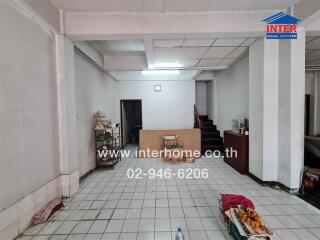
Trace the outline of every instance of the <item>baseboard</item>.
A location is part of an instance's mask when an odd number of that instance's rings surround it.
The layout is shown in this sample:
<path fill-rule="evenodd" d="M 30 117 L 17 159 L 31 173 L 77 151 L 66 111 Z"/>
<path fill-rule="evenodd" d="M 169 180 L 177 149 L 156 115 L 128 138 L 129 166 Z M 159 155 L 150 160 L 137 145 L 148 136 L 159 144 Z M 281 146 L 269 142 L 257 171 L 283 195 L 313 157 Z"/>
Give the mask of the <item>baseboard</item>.
<path fill-rule="evenodd" d="M 53 180 L 43 186 L 35 191 L 27 195 L 22 199 L 18 201 L 12 205 L 6 208 L 0 212 L 0 239 L 13 239 L 19 235 L 31 225 L 31 220 L 35 213 L 44 207 L 51 201 L 57 198 L 62 198 L 61 177 L 60 175 Z"/>
<path fill-rule="evenodd" d="M 278 188 L 288 193 L 293 194 L 297 194 L 299 193 L 299 189 L 292 189 L 277 181 L 264 181 L 257 177 L 251 173 L 249 173 L 248 176 L 252 179 L 258 183 L 263 186 L 267 186 L 273 188 Z"/>

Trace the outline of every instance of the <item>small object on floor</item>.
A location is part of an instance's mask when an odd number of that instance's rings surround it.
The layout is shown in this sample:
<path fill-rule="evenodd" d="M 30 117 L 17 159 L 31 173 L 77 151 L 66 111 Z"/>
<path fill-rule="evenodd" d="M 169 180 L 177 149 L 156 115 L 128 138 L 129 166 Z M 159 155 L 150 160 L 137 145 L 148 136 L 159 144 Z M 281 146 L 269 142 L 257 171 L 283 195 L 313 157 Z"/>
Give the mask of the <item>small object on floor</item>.
<path fill-rule="evenodd" d="M 182 232 L 181 227 L 179 227 L 177 231 L 175 236 L 175 240 L 184 240 L 184 236 Z"/>
<path fill-rule="evenodd" d="M 255 207 L 252 201 L 249 199 L 241 195 L 228 194 L 224 194 L 223 196 L 222 194 L 221 201 L 223 210 L 226 211 L 233 207 L 235 207 L 239 205 L 255 210 Z"/>
<path fill-rule="evenodd" d="M 33 216 L 32 221 L 32 222 L 34 225 L 43 223 L 47 221 L 51 215 L 62 207 L 63 207 L 63 202 L 60 200 L 62 199 L 56 199 L 52 201 L 51 201 L 46 207 L 42 209 Z"/>
<path fill-rule="evenodd" d="M 281 190 L 281 187 L 278 185 L 274 185 L 271 187 L 275 190 Z"/>

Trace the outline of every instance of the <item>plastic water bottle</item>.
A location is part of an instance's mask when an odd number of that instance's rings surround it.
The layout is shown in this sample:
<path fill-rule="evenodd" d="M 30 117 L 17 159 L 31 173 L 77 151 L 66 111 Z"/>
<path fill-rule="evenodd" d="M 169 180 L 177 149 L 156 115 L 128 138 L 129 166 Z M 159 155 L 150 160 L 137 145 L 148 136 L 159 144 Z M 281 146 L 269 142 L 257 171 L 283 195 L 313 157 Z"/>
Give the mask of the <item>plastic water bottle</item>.
<path fill-rule="evenodd" d="M 175 237 L 175 240 L 184 240 L 184 236 L 182 232 L 180 227 L 179 227 Z"/>

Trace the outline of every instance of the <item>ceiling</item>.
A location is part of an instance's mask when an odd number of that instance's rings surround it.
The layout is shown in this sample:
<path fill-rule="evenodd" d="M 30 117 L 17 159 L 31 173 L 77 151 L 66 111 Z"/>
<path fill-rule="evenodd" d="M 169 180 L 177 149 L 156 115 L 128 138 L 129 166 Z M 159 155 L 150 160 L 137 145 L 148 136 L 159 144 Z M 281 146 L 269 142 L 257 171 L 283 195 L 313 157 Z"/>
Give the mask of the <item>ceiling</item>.
<path fill-rule="evenodd" d="M 219 11 L 251 10 L 265 10 L 286 9 L 290 6 L 300 1 L 298 0 L 50 0 L 58 9 L 62 9 L 66 11 L 92 11 L 115 12 L 196 12 Z"/>
<path fill-rule="evenodd" d="M 166 62 L 170 67 L 170 62 L 174 67 L 174 64 L 183 68 L 193 67 L 198 68 L 209 68 L 219 66 L 226 66 L 228 67 L 238 60 L 247 55 L 249 46 L 255 42 L 258 38 L 216 38 L 212 39 L 208 38 L 202 39 L 171 39 L 153 40 L 154 52 L 154 66 L 165 66 Z"/>
<path fill-rule="evenodd" d="M 89 42 L 104 58 L 105 66 L 105 70 L 109 72 L 112 76 L 119 80 L 129 80 L 138 79 L 142 80 L 159 78 L 159 76 L 141 76 L 140 71 L 150 69 L 160 70 L 163 69 L 179 69 L 181 73 L 177 76 L 160 76 L 166 80 L 188 80 L 194 77 L 198 73 L 205 70 L 222 70 L 228 68 L 248 54 L 248 49 L 258 38 L 180 38 L 178 39 L 153 39 L 147 48 L 143 40 L 116 40 L 91 41 Z"/>
<path fill-rule="evenodd" d="M 306 42 L 306 65 L 315 65 L 320 66 L 320 37 L 307 37 Z"/>
<path fill-rule="evenodd" d="M 180 73 L 176 75 L 167 74 L 155 75 L 145 75 L 140 71 L 109 71 L 109 74 L 114 78 L 120 81 L 126 81 L 147 80 L 155 80 L 168 81 L 172 80 L 177 81 L 191 80 L 195 78 L 198 74 L 198 70 L 180 70 Z"/>

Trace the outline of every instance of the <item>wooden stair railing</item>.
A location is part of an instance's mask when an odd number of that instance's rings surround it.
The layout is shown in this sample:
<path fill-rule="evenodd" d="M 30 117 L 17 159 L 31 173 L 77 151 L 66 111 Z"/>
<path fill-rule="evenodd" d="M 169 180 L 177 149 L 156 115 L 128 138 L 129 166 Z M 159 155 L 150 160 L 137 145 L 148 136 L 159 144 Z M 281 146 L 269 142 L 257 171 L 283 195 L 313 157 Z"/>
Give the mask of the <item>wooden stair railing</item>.
<path fill-rule="evenodd" d="M 194 105 L 194 128 L 201 128 L 201 122 L 200 118 L 196 105 Z"/>

